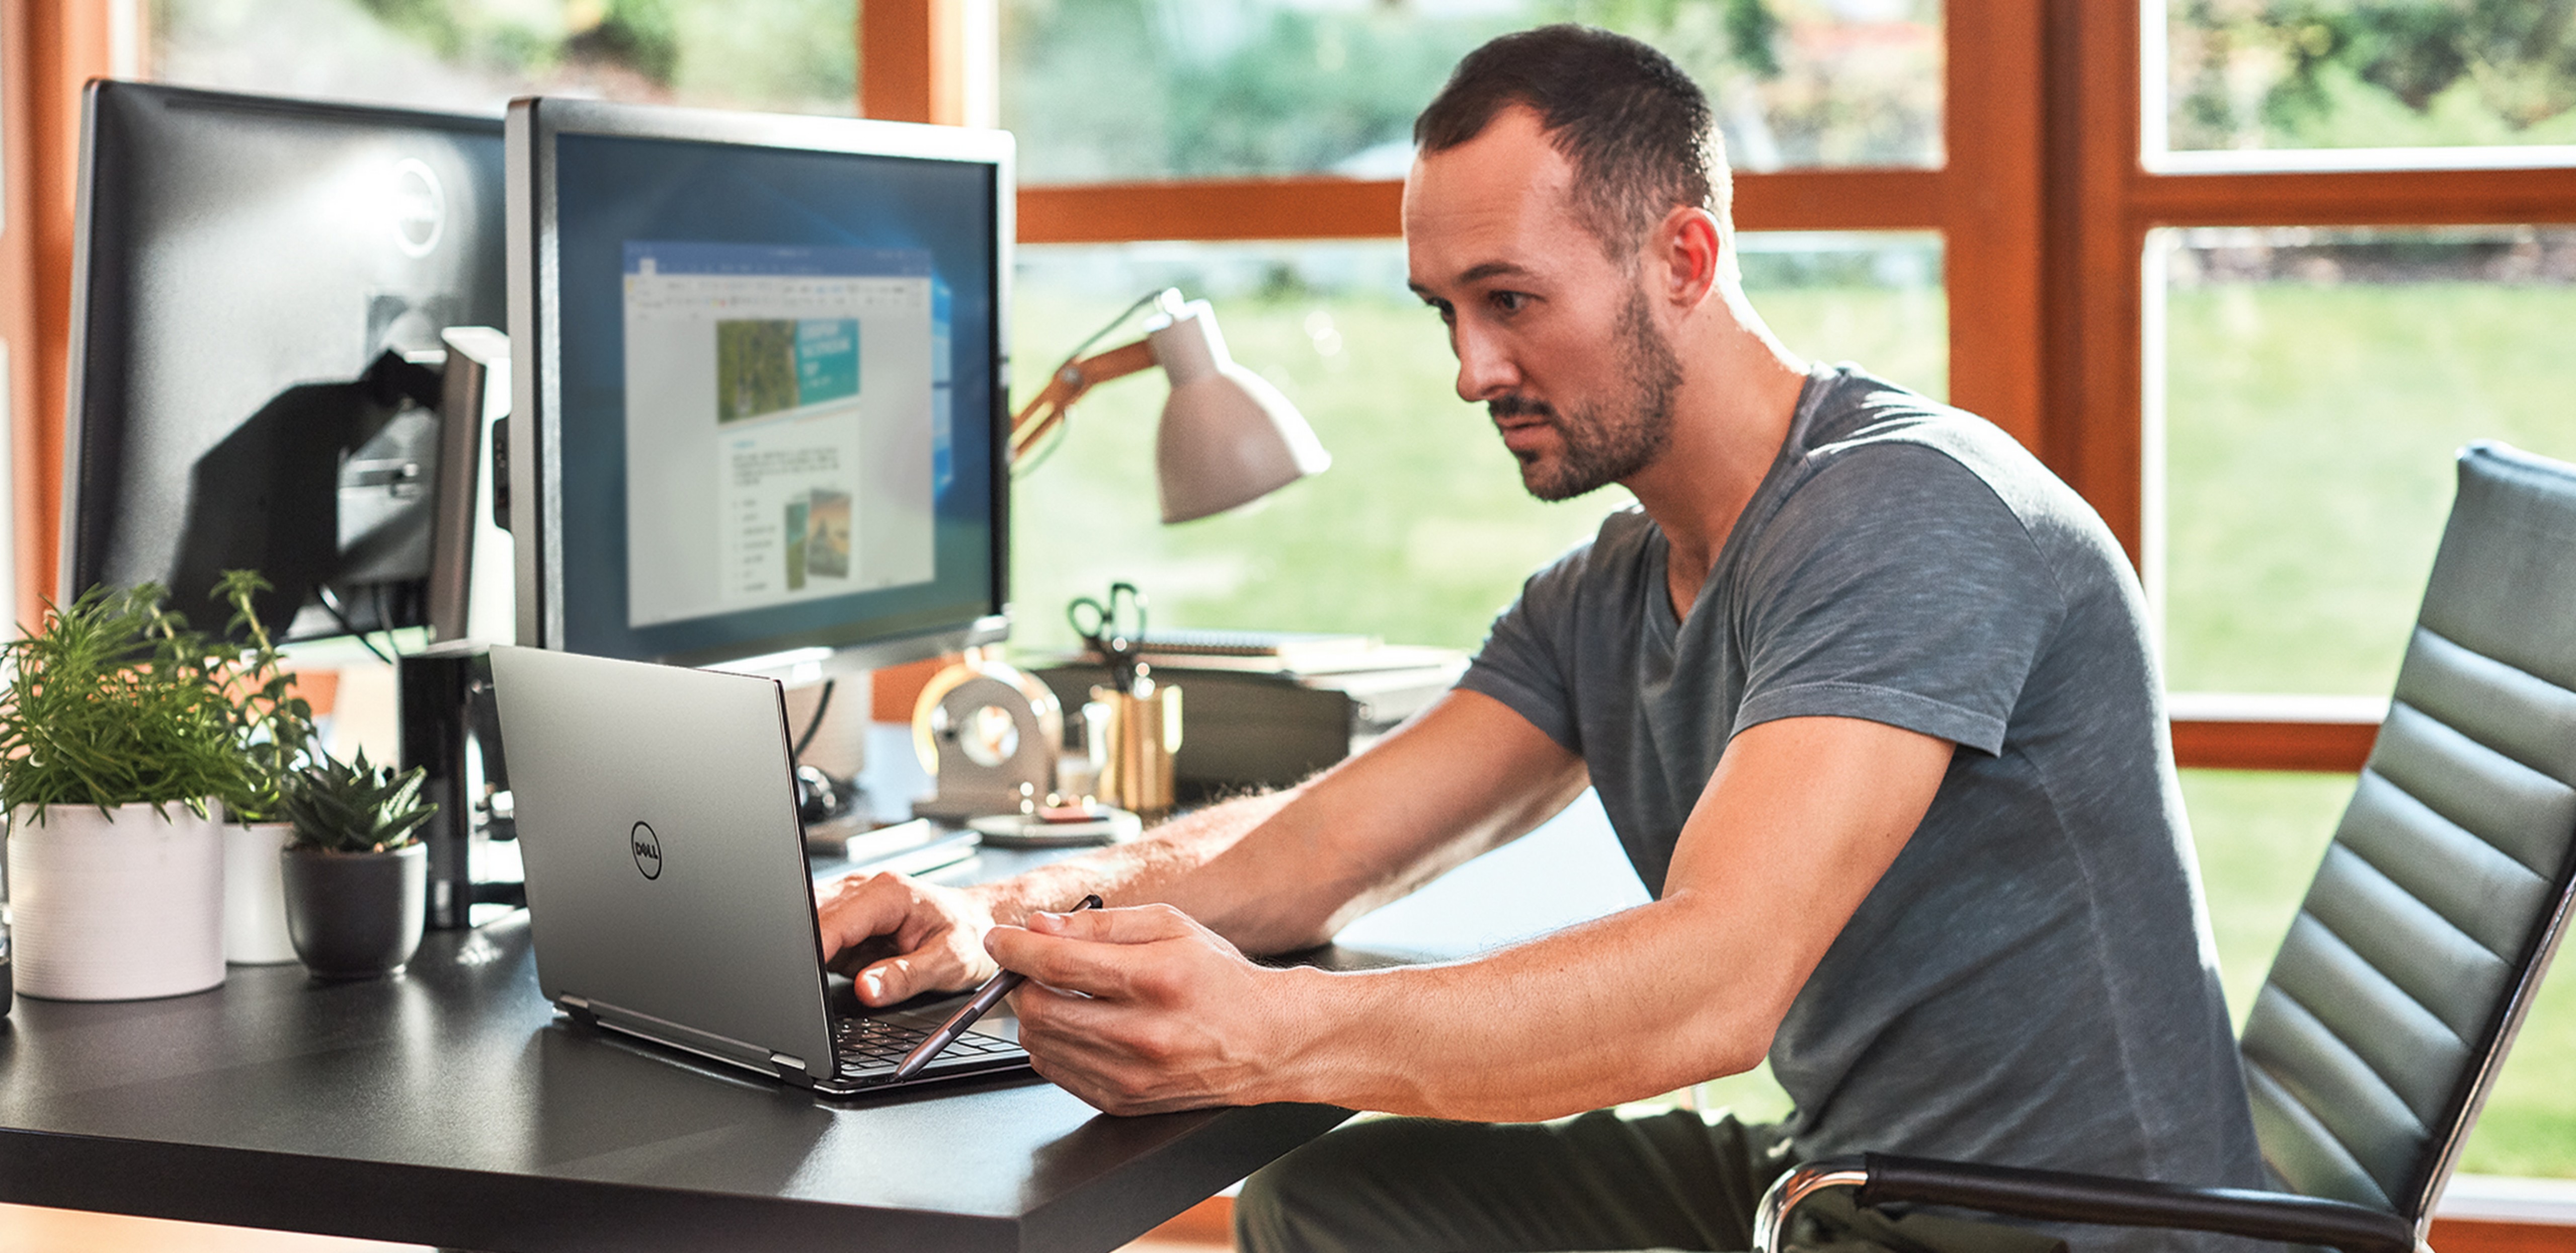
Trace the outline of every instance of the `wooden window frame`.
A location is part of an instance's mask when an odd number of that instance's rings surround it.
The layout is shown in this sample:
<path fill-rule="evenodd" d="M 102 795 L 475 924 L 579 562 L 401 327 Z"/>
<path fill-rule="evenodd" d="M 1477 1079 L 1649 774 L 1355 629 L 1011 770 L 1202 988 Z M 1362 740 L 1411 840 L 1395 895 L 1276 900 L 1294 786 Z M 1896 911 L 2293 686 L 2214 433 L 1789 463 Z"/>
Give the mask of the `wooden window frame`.
<path fill-rule="evenodd" d="M 1936 230 L 1944 240 L 1951 398 L 2022 439 L 2100 511 L 2135 560 L 2142 536 L 2143 247 L 2154 228 L 2197 225 L 2402 225 L 2576 221 L 2576 169 L 2235 173 L 2153 173 L 2141 150 L 2141 5 L 2080 0 L 1945 0 L 1945 165 L 1936 169 L 1830 169 L 1736 174 L 1736 219 L 1745 230 Z M 0 0 L 0 143 L 8 162 L 0 229 L 0 336 L 13 350 L 9 385 L 17 606 L 26 620 L 54 590 L 59 544 L 72 221 L 80 85 L 110 68 L 117 0 Z M 1302 177 L 1022 187 L 1019 238 L 1025 243 L 1400 237 L 1400 183 Z M 952 124 L 979 116 L 978 83 L 989 89 L 994 0 L 863 0 L 858 30 L 861 112 L 876 117 Z M 2375 725 L 2289 717 L 2179 720 L 2174 741 L 2185 766 L 2357 770 Z"/>
<path fill-rule="evenodd" d="M 2145 252 L 2151 231 L 2178 226 L 2392 226 L 2576 222 L 2576 168 L 2182 173 L 2152 171 L 2142 147 L 2142 4 L 2051 3 L 2047 39 L 2049 143 L 2046 239 L 2047 413 L 2040 449 L 2043 457 L 2099 510 L 2136 560 L 2144 531 L 2143 443 Z M 2358 771 L 2367 756 L 2377 723 L 2259 716 L 2176 721 L 2176 756 L 2183 766 Z"/>
<path fill-rule="evenodd" d="M 2142 26 L 2147 6 L 2074 0 L 1944 0 L 1944 165 L 1937 169 L 1832 169 L 1736 174 L 1736 222 L 1744 230 L 1937 230 L 1944 240 L 1951 399 L 2017 436 L 2100 511 L 2135 563 L 2143 556 L 2144 249 L 2152 229 L 2187 225 L 2384 226 L 2576 221 L 2576 168 L 2321 172 L 2153 173 L 2142 142 Z M 1398 237 L 1400 184 L 1307 177 L 1023 187 L 1018 197 L 1023 243 Z M 2173 726 L 2177 762 L 2187 767 L 2356 772 L 2366 759 L 2378 721 L 2264 709 L 2258 698 L 2243 715 L 2178 717 Z"/>
<path fill-rule="evenodd" d="M 131 0 L 0 0 L 0 159 L 6 159 L 0 202 L 0 340 L 6 343 L 10 365 L 7 384 L 15 609 L 21 624 L 33 624 L 54 592 L 59 555 L 74 218 L 82 88 L 89 79 L 113 72 L 117 40 L 116 5 Z"/>

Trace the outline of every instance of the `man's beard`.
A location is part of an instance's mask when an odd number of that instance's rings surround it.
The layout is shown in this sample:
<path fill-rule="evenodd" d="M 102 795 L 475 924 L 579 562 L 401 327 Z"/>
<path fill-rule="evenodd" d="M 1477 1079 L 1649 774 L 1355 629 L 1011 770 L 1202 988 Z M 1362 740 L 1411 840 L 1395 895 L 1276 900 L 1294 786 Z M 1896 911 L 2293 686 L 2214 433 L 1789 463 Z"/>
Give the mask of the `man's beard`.
<path fill-rule="evenodd" d="M 1562 457 L 1553 467 L 1542 464 L 1537 453 L 1519 453 L 1525 488 L 1539 500 L 1553 502 L 1574 498 L 1637 473 L 1658 458 L 1670 443 L 1673 399 L 1682 379 L 1678 358 L 1652 322 L 1646 296 L 1639 291 L 1622 312 L 1618 329 L 1626 393 L 1604 408 L 1561 413 L 1549 404 L 1511 394 L 1488 403 L 1493 418 L 1543 416 L 1560 437 Z"/>

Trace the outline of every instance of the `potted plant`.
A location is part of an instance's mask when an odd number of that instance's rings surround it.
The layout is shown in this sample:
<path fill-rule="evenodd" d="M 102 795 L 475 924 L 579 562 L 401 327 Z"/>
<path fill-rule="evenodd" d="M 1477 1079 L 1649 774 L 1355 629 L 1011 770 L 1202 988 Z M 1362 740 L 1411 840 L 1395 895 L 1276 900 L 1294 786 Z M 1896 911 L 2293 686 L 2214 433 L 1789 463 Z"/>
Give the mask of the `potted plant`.
<path fill-rule="evenodd" d="M 282 656 L 254 609 L 254 595 L 272 586 L 256 572 L 236 570 L 224 572 L 214 595 L 234 606 L 228 630 L 247 642 L 227 651 L 220 674 L 233 716 L 235 739 L 246 765 L 238 788 L 223 798 L 227 821 L 222 829 L 224 881 L 223 924 L 225 960 L 238 964 L 278 964 L 298 960 L 288 932 L 280 854 L 289 842 L 293 828 L 282 806 L 282 791 L 293 772 L 307 764 L 316 738 L 311 704 L 294 693 L 295 676 L 282 669 Z"/>
<path fill-rule="evenodd" d="M 65 609 L 48 604 L 43 627 L 6 645 L 7 679 L 0 691 L 0 801 L 9 812 L 8 879 L 13 897 L 16 989 L 31 996 L 80 1000 L 138 999 L 202 991 L 223 981 L 221 841 L 210 805 L 243 787 L 245 768 L 219 666 L 205 640 L 162 606 L 162 589 L 148 584 L 121 591 L 91 589 Z"/>
<path fill-rule="evenodd" d="M 314 974 L 326 978 L 366 978 L 400 971 L 418 946 L 426 919 L 427 859 L 415 833 L 437 809 L 418 795 L 425 772 L 419 767 L 398 776 L 392 769 L 370 765 L 362 749 L 347 763 L 324 754 L 287 777 L 279 799 L 293 826 L 292 842 L 280 854 L 290 935 L 297 955 Z"/>

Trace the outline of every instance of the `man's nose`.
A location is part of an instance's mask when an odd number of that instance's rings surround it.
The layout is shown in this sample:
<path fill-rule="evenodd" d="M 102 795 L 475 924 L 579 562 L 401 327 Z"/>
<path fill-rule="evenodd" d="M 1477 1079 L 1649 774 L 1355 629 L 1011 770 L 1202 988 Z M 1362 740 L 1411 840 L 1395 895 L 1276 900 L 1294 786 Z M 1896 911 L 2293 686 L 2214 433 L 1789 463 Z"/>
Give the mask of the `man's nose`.
<path fill-rule="evenodd" d="M 1472 403 L 1488 401 L 1513 392 L 1520 382 L 1516 367 L 1494 337 L 1462 326 L 1453 334 L 1453 346 L 1459 365 L 1455 391 L 1462 400 Z"/>

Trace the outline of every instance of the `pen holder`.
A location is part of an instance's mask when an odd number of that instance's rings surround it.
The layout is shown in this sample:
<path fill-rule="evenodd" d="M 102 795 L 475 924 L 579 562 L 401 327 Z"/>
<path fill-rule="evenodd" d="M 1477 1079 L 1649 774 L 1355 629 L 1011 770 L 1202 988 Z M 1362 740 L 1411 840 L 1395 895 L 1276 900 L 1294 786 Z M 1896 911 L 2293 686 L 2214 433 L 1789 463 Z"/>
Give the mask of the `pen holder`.
<path fill-rule="evenodd" d="M 1168 813 L 1174 806 L 1174 757 L 1183 739 L 1180 687 L 1157 684 L 1151 677 L 1139 677 L 1133 692 L 1120 692 L 1105 686 L 1092 688 L 1092 701 L 1107 708 L 1105 744 L 1097 795 L 1104 802 L 1151 819 Z"/>

